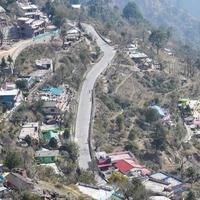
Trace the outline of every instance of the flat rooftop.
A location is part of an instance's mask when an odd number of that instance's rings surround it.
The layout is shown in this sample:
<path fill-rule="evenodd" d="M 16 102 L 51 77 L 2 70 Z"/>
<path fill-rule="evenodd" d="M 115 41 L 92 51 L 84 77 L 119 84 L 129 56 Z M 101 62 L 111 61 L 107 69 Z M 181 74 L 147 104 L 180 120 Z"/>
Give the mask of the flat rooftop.
<path fill-rule="evenodd" d="M 28 135 L 33 138 L 36 139 L 40 138 L 39 137 L 38 130 L 39 124 L 38 122 L 34 122 L 32 123 L 28 123 L 24 125 L 23 126 L 21 130 L 19 135 L 19 139 L 23 139 Z"/>
<path fill-rule="evenodd" d="M 21 4 L 20 7 L 24 10 L 34 9 L 38 9 L 38 7 L 34 4 L 29 5 L 25 5 Z"/>
<path fill-rule="evenodd" d="M 0 90 L 0 96 L 17 96 L 19 92 L 19 90 L 18 89 L 14 89 L 12 90 Z"/>
<path fill-rule="evenodd" d="M 87 186 L 78 185 L 78 189 L 84 194 L 89 196 L 96 200 L 102 200 L 106 199 L 105 200 L 110 198 L 112 195 L 114 191 L 111 191 L 100 189 Z"/>
<path fill-rule="evenodd" d="M 59 155 L 59 151 L 57 150 L 38 150 L 40 151 L 36 151 L 35 156 L 36 157 L 45 157 L 58 156 Z"/>

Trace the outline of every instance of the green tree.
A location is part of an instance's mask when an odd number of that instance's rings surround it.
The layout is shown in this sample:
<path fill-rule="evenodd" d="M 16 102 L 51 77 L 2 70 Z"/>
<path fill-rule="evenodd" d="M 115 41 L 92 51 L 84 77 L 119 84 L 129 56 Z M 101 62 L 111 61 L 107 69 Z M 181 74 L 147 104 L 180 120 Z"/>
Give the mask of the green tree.
<path fill-rule="evenodd" d="M 190 179 L 189 180 L 191 183 L 192 184 L 198 181 L 200 177 L 200 173 L 199 175 L 193 167 L 188 167 L 190 168 L 187 168 L 186 172 L 186 176 Z"/>
<path fill-rule="evenodd" d="M 128 143 L 124 146 L 126 147 L 124 147 L 126 151 L 131 151 L 134 155 L 138 155 L 139 151 L 138 145 L 133 141 L 128 141 Z"/>
<path fill-rule="evenodd" d="M 6 68 L 7 66 L 7 64 L 4 56 L 1 60 L 1 66 L 2 68 Z"/>
<path fill-rule="evenodd" d="M 55 14 L 55 10 L 54 7 L 53 7 L 51 2 L 49 1 L 51 0 L 48 0 L 42 8 L 42 11 L 46 13 L 50 20 L 52 20 Z"/>
<path fill-rule="evenodd" d="M 52 21 L 55 26 L 59 28 L 63 25 L 65 20 L 64 21 L 64 17 L 60 15 L 56 15 L 53 19 Z"/>
<path fill-rule="evenodd" d="M 63 138 L 65 139 L 69 139 L 70 137 L 70 130 L 69 129 L 65 129 L 64 133 L 63 134 Z"/>
<path fill-rule="evenodd" d="M 95 184 L 96 183 L 94 173 L 93 175 L 92 171 L 86 170 L 81 170 L 77 173 L 78 175 L 78 181 L 83 183 L 90 184 Z"/>
<path fill-rule="evenodd" d="M 156 124 L 155 130 L 152 135 L 152 143 L 151 143 L 153 148 L 155 148 L 156 152 L 156 154 L 158 150 L 163 151 L 166 149 L 167 140 L 166 137 L 166 132 L 162 125 L 160 124 Z"/>
<path fill-rule="evenodd" d="M 137 130 L 133 129 L 131 129 L 129 133 L 128 138 L 130 140 L 135 140 L 135 138 L 136 138 L 138 134 Z"/>
<path fill-rule="evenodd" d="M 157 111 L 151 108 L 148 108 L 145 112 L 145 118 L 146 122 L 150 123 L 155 122 L 160 118 L 160 117 Z"/>
<path fill-rule="evenodd" d="M 9 64 L 10 66 L 13 62 L 13 60 L 11 56 L 9 55 L 7 59 L 7 61 Z"/>
<path fill-rule="evenodd" d="M 143 184 L 142 184 L 141 180 L 137 178 L 133 178 L 132 181 L 130 181 L 128 180 L 123 178 L 118 181 L 116 178 L 114 184 L 119 191 L 120 192 L 124 195 L 125 199 L 130 200 L 128 199 L 139 200 L 146 200 L 148 199 L 148 195 Z"/>
<path fill-rule="evenodd" d="M 159 54 L 159 50 L 168 42 L 169 38 L 169 34 L 168 34 L 160 29 L 155 29 L 157 30 L 153 30 L 150 35 L 149 38 L 150 43 L 151 41 L 152 47 L 153 45 L 156 49 L 158 55 Z"/>
<path fill-rule="evenodd" d="M 120 131 L 123 129 L 124 123 L 124 116 L 121 114 L 117 116 L 116 120 L 116 124 L 118 128 L 119 132 Z"/>
<path fill-rule="evenodd" d="M 49 142 L 49 147 L 54 148 L 52 149 L 56 149 L 58 147 L 58 143 L 56 139 L 53 137 L 52 137 Z"/>
<path fill-rule="evenodd" d="M 64 47 L 66 37 L 67 33 L 66 28 L 63 26 L 62 25 L 60 32 L 60 37 L 62 41 L 62 47 Z"/>
<path fill-rule="evenodd" d="M 21 90 L 27 90 L 28 89 L 27 86 L 28 85 L 27 80 L 17 80 L 16 83 L 17 88 Z"/>
<path fill-rule="evenodd" d="M 11 117 L 10 121 L 14 123 L 15 125 L 20 123 L 23 119 L 21 113 L 19 112 L 14 112 Z"/>
<path fill-rule="evenodd" d="M 17 153 L 13 151 L 8 151 L 10 152 L 7 152 L 4 162 L 5 166 L 9 168 L 8 169 L 12 170 L 13 169 L 19 166 L 21 162 L 20 158 L 18 154 L 19 153 Z"/>
<path fill-rule="evenodd" d="M 22 192 L 21 199 L 22 200 L 40 200 L 41 199 L 39 195 L 30 193 L 31 192 L 24 192 L 23 194 Z"/>
<path fill-rule="evenodd" d="M 3 34 L 1 30 L 0 31 L 0 46 L 4 45 L 3 44 L 4 35 Z"/>
<path fill-rule="evenodd" d="M 196 198 L 194 192 L 190 191 L 189 192 L 186 197 L 185 200 L 196 200 Z"/>
<path fill-rule="evenodd" d="M 69 141 L 63 145 L 60 149 L 60 150 L 65 151 L 67 151 L 71 160 L 74 162 L 78 159 L 79 153 L 79 149 L 76 143 L 71 141 Z"/>
<path fill-rule="evenodd" d="M 142 21 L 143 19 L 143 17 L 140 11 L 139 10 L 139 9 L 135 2 L 128 2 L 128 4 L 124 7 L 123 12 L 123 16 L 130 21 L 132 21 L 138 23 Z"/>
<path fill-rule="evenodd" d="M 32 142 L 32 138 L 28 135 L 27 135 L 24 140 L 28 145 L 29 146 L 31 146 Z"/>

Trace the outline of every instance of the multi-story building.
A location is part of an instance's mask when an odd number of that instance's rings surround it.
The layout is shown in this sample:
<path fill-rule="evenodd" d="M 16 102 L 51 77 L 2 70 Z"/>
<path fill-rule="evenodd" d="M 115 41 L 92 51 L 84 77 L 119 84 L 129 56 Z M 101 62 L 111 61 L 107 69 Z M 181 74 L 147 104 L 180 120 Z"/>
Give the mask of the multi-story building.
<path fill-rule="evenodd" d="M 18 33 L 20 38 L 27 38 L 34 37 L 45 32 L 45 28 L 46 24 L 44 20 L 40 20 L 40 19 L 37 20 L 25 17 L 20 17 L 17 22 L 18 26 Z"/>
<path fill-rule="evenodd" d="M 20 38 L 29 38 L 34 37 L 45 32 L 46 27 L 48 23 L 48 19 L 38 8 L 35 4 L 33 4 L 26 0 L 21 0 L 19 1 L 18 2 L 19 11 L 20 15 L 19 17 L 17 20 L 17 26 L 18 34 Z"/>

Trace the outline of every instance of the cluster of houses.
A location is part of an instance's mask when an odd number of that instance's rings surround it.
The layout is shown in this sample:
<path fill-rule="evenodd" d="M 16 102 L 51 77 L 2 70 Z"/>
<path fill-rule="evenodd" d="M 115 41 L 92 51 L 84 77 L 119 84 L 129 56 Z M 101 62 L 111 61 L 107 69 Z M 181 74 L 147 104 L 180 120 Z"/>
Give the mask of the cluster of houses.
<path fill-rule="evenodd" d="M 148 57 L 148 55 L 143 52 L 139 51 L 139 47 L 137 41 L 134 41 L 134 42 L 130 44 L 125 48 L 125 52 L 137 65 L 139 69 L 143 70 L 156 69 L 160 69 L 160 67 L 161 67 L 159 63 L 152 59 Z"/>
<path fill-rule="evenodd" d="M 48 17 L 42 12 L 41 12 L 37 6 L 28 0 L 18 0 L 17 3 L 19 11 L 19 16 L 17 19 L 17 30 L 19 38 L 30 38 L 35 37 L 47 31 L 52 31 L 56 30 L 56 27 L 52 25 L 48 19 Z"/>
<path fill-rule="evenodd" d="M 178 103 L 178 106 L 181 112 L 182 116 L 184 120 L 184 123 L 190 127 L 192 131 L 197 131 L 196 133 L 198 133 L 197 129 L 198 130 L 200 127 L 200 100 L 188 99 L 180 99 Z"/>
<path fill-rule="evenodd" d="M 109 179 L 112 175 L 114 171 L 120 173 L 125 176 L 130 180 L 134 177 L 140 178 L 142 182 L 146 188 L 146 189 L 151 191 L 153 195 L 158 195 L 162 200 L 162 197 L 166 197 L 170 198 L 172 197 L 179 196 L 185 191 L 185 187 L 184 182 L 176 177 L 173 176 L 163 172 L 153 172 L 145 167 L 139 164 L 133 154 L 128 151 L 124 152 L 116 152 L 107 154 L 106 152 L 97 152 L 96 154 L 96 158 L 99 174 L 100 172 L 101 177 L 107 181 L 109 181 Z"/>
<path fill-rule="evenodd" d="M 29 90 L 38 82 L 43 81 L 45 81 L 53 71 L 53 64 L 52 59 L 49 59 L 45 58 L 47 59 L 36 60 L 36 64 L 37 70 L 33 72 L 27 76 L 21 76 L 16 80 L 16 84 L 14 83 L 10 83 L 6 82 L 3 84 L 2 85 L 0 91 L 0 103 L 4 104 L 8 108 L 12 108 L 20 104 L 20 103 L 23 99 L 23 96 L 20 90 L 17 88 L 19 81 L 23 81 L 25 84 L 25 88 Z"/>

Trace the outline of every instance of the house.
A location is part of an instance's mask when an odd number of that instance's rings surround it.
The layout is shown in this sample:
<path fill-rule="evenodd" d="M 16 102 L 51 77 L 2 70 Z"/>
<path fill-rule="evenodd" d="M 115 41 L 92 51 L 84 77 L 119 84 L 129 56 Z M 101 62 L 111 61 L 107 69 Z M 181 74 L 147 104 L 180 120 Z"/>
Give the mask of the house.
<path fill-rule="evenodd" d="M 14 89 L 10 90 L 0 89 L 0 101 L 1 103 L 6 105 L 10 107 L 13 107 L 15 102 L 16 102 L 17 98 L 18 94 L 19 96 L 19 91 L 18 89 Z"/>
<path fill-rule="evenodd" d="M 39 59 L 35 61 L 37 68 L 41 69 L 45 69 L 48 70 L 48 69 L 52 71 L 53 71 L 53 63 L 52 59 L 46 58 L 42 58 L 44 59 Z"/>
<path fill-rule="evenodd" d="M 20 14 L 22 16 L 31 16 L 29 17 L 34 18 L 35 15 L 37 14 L 38 8 L 35 4 L 30 4 L 26 3 L 28 4 L 19 3 L 18 5 Z"/>
<path fill-rule="evenodd" d="M 81 4 L 73 4 L 70 6 L 74 9 L 81 9 Z"/>
<path fill-rule="evenodd" d="M 35 83 L 35 81 L 32 76 L 22 76 L 18 78 L 16 82 L 17 83 L 19 81 L 24 81 L 27 89 L 28 89 L 32 88 Z"/>
<path fill-rule="evenodd" d="M 32 190 L 34 188 L 34 184 L 33 184 L 32 180 L 27 177 L 25 177 L 19 174 L 11 172 L 12 173 L 9 173 L 6 177 L 6 181 L 7 181 L 6 185 L 9 187 L 22 191 Z"/>
<path fill-rule="evenodd" d="M 0 188 L 0 198 L 2 198 L 2 199 L 6 197 L 8 195 L 9 195 L 10 192 L 9 189 L 3 186 L 1 187 Z"/>
<path fill-rule="evenodd" d="M 42 89 L 42 93 L 43 92 L 50 95 L 54 96 L 58 96 L 58 97 L 62 95 L 64 93 L 64 89 L 61 87 L 50 87 Z"/>
<path fill-rule="evenodd" d="M 114 192 L 113 188 L 108 187 L 98 186 L 91 185 L 79 183 L 77 186 L 80 192 L 92 198 L 92 199 L 99 200 L 104 200 L 109 199 L 113 196 L 112 195 Z"/>
<path fill-rule="evenodd" d="M 18 140 L 23 140 L 27 137 L 25 136 L 30 136 L 34 142 L 35 141 L 37 144 L 39 141 L 39 123 L 37 122 L 33 122 L 31 123 L 27 123 L 24 125 L 23 125 L 18 138 L 20 139 Z"/>
<path fill-rule="evenodd" d="M 57 107 L 57 103 L 54 101 L 45 101 L 42 106 L 42 111 L 47 115 L 59 115 L 61 114 L 61 110 Z"/>
<path fill-rule="evenodd" d="M 74 28 L 75 29 L 72 29 L 68 31 L 67 32 L 67 36 L 66 37 L 67 41 L 76 41 L 80 39 L 81 35 L 81 34 L 80 30 L 78 30 Z"/>
<path fill-rule="evenodd" d="M 59 140 L 59 133 L 56 131 L 50 130 L 46 132 L 43 132 L 43 137 L 46 142 L 48 142 L 52 139 L 50 138 L 55 138 L 58 142 Z"/>
<path fill-rule="evenodd" d="M 143 176 L 150 174 L 150 171 L 144 167 L 143 167 L 135 162 L 136 161 L 130 160 L 119 160 L 114 163 L 114 165 L 121 173 L 126 174 L 130 176 L 132 176 L 145 175 Z"/>
<path fill-rule="evenodd" d="M 148 56 L 144 53 L 138 52 L 134 52 L 136 53 L 132 53 L 128 56 L 130 56 L 131 59 L 132 57 L 132 59 L 137 61 L 143 59 L 148 58 Z"/>
<path fill-rule="evenodd" d="M 57 158 L 59 154 L 59 151 L 57 150 L 45 150 L 47 149 L 44 150 L 36 151 L 35 155 L 35 159 L 40 163 L 46 164 L 49 163 L 53 163 L 57 161 Z"/>
<path fill-rule="evenodd" d="M 178 195 L 185 191 L 184 186 L 184 182 L 181 180 L 173 176 L 163 172 L 158 172 L 151 175 L 150 175 L 148 180 L 144 181 L 144 185 L 146 189 L 156 194 L 159 194 L 167 197 L 171 197 L 177 195 Z"/>
<path fill-rule="evenodd" d="M 116 171 L 120 172 L 128 177 L 143 176 L 149 175 L 150 174 L 150 170 L 138 164 L 138 162 L 134 156 L 130 152 L 126 151 L 124 152 L 116 152 L 108 154 L 107 154 L 104 152 L 97 152 L 96 154 L 97 164 L 99 171 L 103 178 L 107 180 L 111 176 L 112 172 Z"/>
<path fill-rule="evenodd" d="M 46 22 L 45 21 L 41 19 L 37 19 L 37 20 L 31 18 L 25 17 L 19 17 L 17 20 L 17 22 L 18 34 L 20 38 L 30 38 L 35 37 L 40 34 L 43 34 L 45 31 Z"/>

